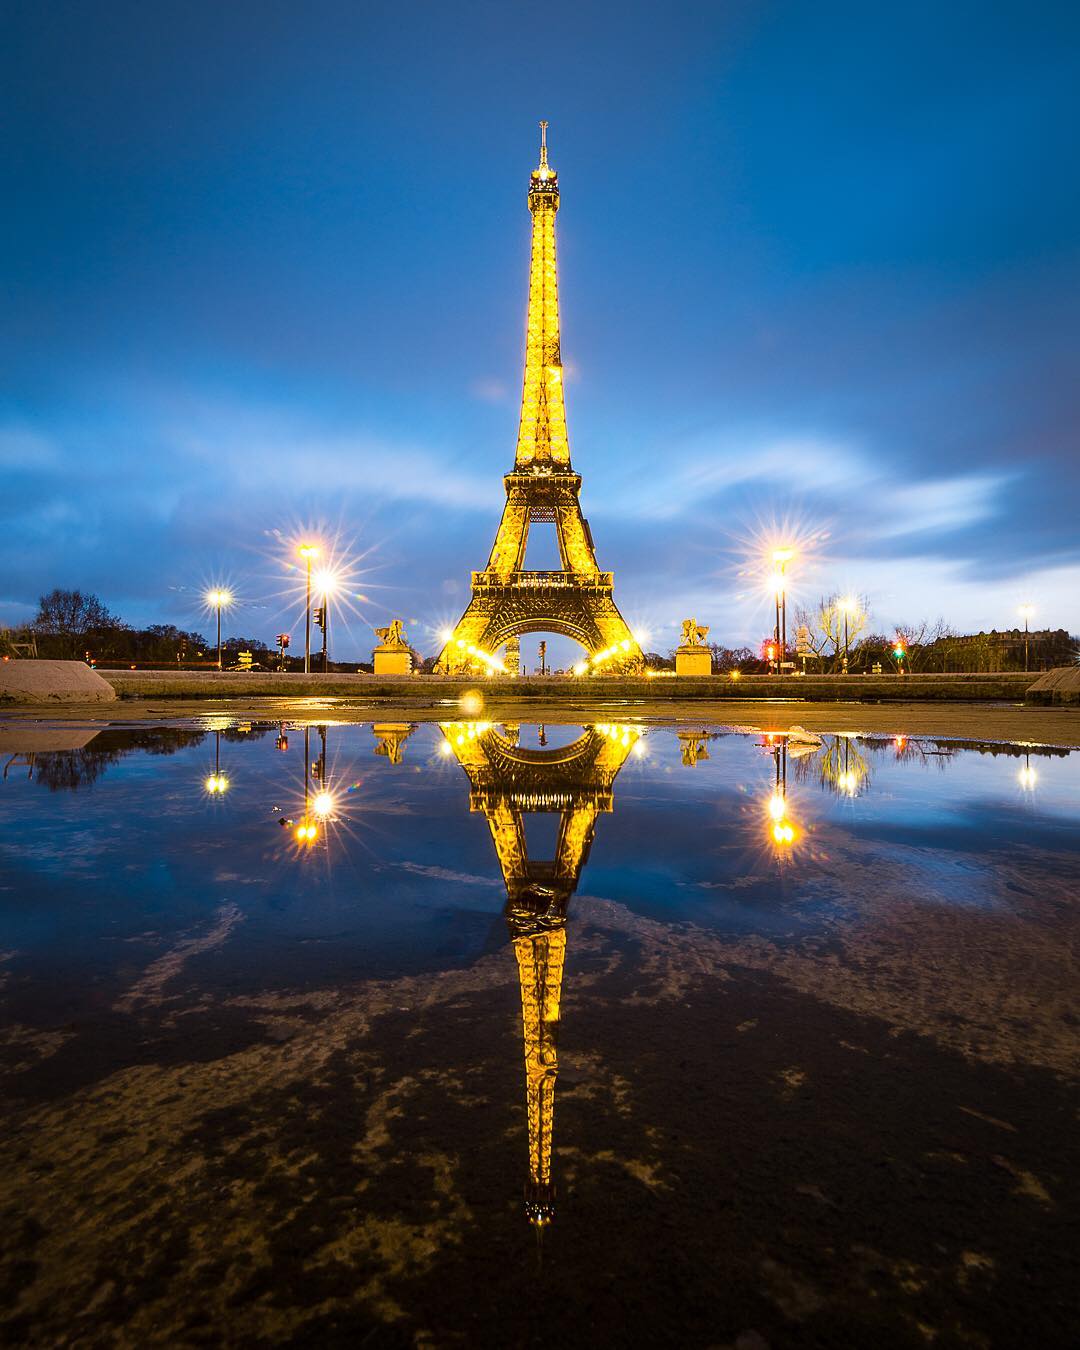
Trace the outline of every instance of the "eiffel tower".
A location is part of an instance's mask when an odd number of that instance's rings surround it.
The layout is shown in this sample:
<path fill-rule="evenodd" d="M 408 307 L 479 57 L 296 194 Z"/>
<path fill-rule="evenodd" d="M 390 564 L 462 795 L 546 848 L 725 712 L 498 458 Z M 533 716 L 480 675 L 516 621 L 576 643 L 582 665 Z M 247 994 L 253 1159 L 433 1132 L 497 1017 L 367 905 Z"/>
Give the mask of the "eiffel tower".
<path fill-rule="evenodd" d="M 557 1068 L 557 1038 L 566 944 L 567 909 L 591 847 L 597 815 L 613 810 L 613 781 L 642 733 L 635 727 L 604 725 L 588 726 L 572 744 L 558 749 L 528 750 L 518 746 L 514 728 L 480 723 L 445 723 L 441 728 L 448 744 L 470 779 L 470 810 L 485 814 L 507 890 L 506 916 L 518 966 L 521 996 L 529 1147 L 529 1172 L 524 1205 L 529 1221 L 540 1230 L 553 1219 L 555 1191 L 550 1172 Z M 553 860 L 535 860 L 528 857 L 523 816 L 535 812 L 557 812 L 561 816 Z"/>
<path fill-rule="evenodd" d="M 641 668 L 643 652 L 613 601 L 613 574 L 599 570 L 591 532 L 578 502 L 582 478 L 572 470 L 565 412 L 556 266 L 555 219 L 559 204 L 558 174 L 548 163 L 545 122 L 541 122 L 540 162 L 531 175 L 528 203 L 533 222 L 523 395 L 514 468 L 504 479 L 507 500 L 486 569 L 472 574 L 472 599 L 439 656 L 436 669 L 448 673 L 476 665 L 492 666 L 505 643 L 527 632 L 553 632 L 569 637 L 584 646 L 591 669 L 608 673 Z M 554 522 L 562 570 L 529 572 L 524 565 L 530 525 L 535 522 Z"/>

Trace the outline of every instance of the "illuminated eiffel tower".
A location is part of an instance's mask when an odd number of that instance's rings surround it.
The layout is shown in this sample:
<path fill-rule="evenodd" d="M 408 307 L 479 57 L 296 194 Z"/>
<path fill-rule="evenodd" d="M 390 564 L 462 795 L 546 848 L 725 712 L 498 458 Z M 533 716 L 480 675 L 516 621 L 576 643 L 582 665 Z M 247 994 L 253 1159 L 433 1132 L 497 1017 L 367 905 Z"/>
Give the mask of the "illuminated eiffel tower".
<path fill-rule="evenodd" d="M 558 174 L 548 163 L 545 122 L 541 122 L 540 163 L 531 175 L 528 203 L 532 219 L 531 263 L 523 393 L 514 469 L 504 477 L 507 500 L 486 569 L 472 574 L 472 599 L 438 658 L 436 670 L 451 671 L 491 664 L 508 641 L 527 632 L 555 632 L 571 638 L 585 647 L 591 668 L 611 671 L 640 668 L 643 652 L 613 601 L 613 573 L 599 571 L 590 529 L 579 502 L 581 477 L 572 470 L 565 413 L 556 265 L 555 220 L 559 204 Z M 556 572 L 523 570 L 531 523 L 554 522 L 562 568 Z"/>
<path fill-rule="evenodd" d="M 529 1170 L 525 1206 L 530 1221 L 539 1228 L 549 1224 L 554 1213 L 551 1155 L 557 1061 L 557 1040 L 566 939 L 567 908 L 589 854 L 598 813 L 613 810 L 612 783 L 641 734 L 635 727 L 604 725 L 589 726 L 571 745 L 552 750 L 527 750 L 518 746 L 512 728 L 499 729 L 484 723 L 443 723 L 443 735 L 470 779 L 470 810 L 486 815 L 507 890 L 506 915 L 518 965 L 522 1007 L 529 1146 Z M 528 857 L 523 816 L 535 812 L 559 812 L 560 818 L 554 860 L 533 860 Z"/>

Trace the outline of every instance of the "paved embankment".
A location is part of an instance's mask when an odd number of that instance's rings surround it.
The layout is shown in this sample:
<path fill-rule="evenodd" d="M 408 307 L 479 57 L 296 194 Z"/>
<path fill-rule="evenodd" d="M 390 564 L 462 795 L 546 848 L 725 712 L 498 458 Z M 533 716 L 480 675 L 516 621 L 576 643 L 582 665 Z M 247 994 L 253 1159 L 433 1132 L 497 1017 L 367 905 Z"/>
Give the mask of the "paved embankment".
<path fill-rule="evenodd" d="M 809 702 L 949 701 L 994 701 L 1021 700 L 1035 676 L 1019 673 L 984 674 L 778 677 L 763 676 L 682 678 L 667 677 L 499 678 L 482 680 L 426 676 L 377 676 L 358 674 L 318 674 L 107 670 L 101 673 L 121 698 L 190 699 L 213 698 L 356 698 L 364 700 L 391 700 L 398 706 L 434 707 L 477 687 L 494 700 L 512 697 L 514 701 L 620 701 L 630 706 L 642 702 L 799 700 Z"/>

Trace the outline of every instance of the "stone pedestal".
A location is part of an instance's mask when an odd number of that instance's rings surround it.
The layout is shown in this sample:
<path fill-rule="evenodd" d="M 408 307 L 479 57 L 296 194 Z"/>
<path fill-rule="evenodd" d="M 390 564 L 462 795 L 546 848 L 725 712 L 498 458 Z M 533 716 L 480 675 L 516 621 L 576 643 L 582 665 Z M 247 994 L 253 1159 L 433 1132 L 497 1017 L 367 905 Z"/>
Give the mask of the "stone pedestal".
<path fill-rule="evenodd" d="M 408 675 L 412 673 L 412 654 L 407 646 L 394 646 L 382 645 L 374 649 L 373 656 L 374 671 L 375 675 Z"/>
<path fill-rule="evenodd" d="M 675 660 L 676 676 L 709 676 L 712 672 L 712 656 L 709 649 L 701 646 L 682 646 L 676 649 Z"/>

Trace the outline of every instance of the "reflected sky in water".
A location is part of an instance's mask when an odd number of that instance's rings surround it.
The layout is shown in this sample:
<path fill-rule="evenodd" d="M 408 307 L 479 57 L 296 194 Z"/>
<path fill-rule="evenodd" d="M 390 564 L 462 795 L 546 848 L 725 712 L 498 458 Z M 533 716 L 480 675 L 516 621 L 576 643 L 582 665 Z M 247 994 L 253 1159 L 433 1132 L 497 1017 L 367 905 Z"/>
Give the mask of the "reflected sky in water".
<path fill-rule="evenodd" d="M 486 723 L 282 726 L 220 721 L 203 728 L 106 729 L 75 748 L 4 754 L 2 863 L 3 947 L 16 950 L 15 964 L 73 971 L 92 965 L 94 986 L 124 978 L 141 934 L 180 932 L 229 904 L 254 921 L 230 941 L 229 980 L 244 985 L 416 971 L 478 956 L 505 901 L 503 881 L 482 811 L 470 810 L 470 782 L 451 746 L 462 734 L 491 734 Z M 771 737 L 703 728 L 645 730 L 627 724 L 609 731 L 632 739 L 602 811 L 581 886 L 655 919 L 771 935 L 812 930 L 821 916 L 858 903 L 847 888 L 876 870 L 876 885 L 903 887 L 932 905 L 1008 906 L 1016 888 L 997 869 L 1038 850 L 1040 871 L 1074 868 L 1080 797 L 1080 757 L 1061 752 L 965 746 L 920 738 Z M 582 735 L 582 727 L 524 727 L 510 732 L 523 751 L 549 756 Z M 550 853 L 554 826 L 547 811 L 526 812 L 528 829 Z"/>
<path fill-rule="evenodd" d="M 278 725 L 215 719 L 177 727 L 9 727 L 0 732 L 0 1065 L 12 1111 L 4 1128 L 5 1255 L 25 1275 L 5 1332 L 16 1339 L 54 1339 L 78 1315 L 96 1337 L 199 1339 L 195 1305 L 234 1338 L 501 1343 L 534 1341 L 552 1314 L 538 1299 L 536 1232 L 564 1343 L 577 1344 L 594 1313 L 613 1333 L 636 1278 L 611 1273 L 655 1268 L 666 1292 L 635 1310 L 643 1328 L 686 1344 L 785 1344 L 792 1330 L 855 1345 L 873 1333 L 877 1306 L 914 1337 L 924 1323 L 959 1338 L 1031 1320 L 1022 1267 L 1036 1253 L 1052 1293 L 1039 1308 L 1046 1345 L 1067 1322 L 1061 1224 L 1077 1200 L 1065 1159 L 1077 1103 L 1076 916 L 1080 758 L 1071 753 L 919 738 L 749 733 L 709 725 L 413 723 Z M 491 1245 L 502 1253 L 504 1288 L 480 1314 L 463 1293 L 489 1274 Z M 588 1301 L 582 1269 L 612 1294 Z M 718 1265 L 730 1305 L 712 1308 Z M 614 1247 L 600 1257 L 595 1238 L 615 1225 Z"/>

